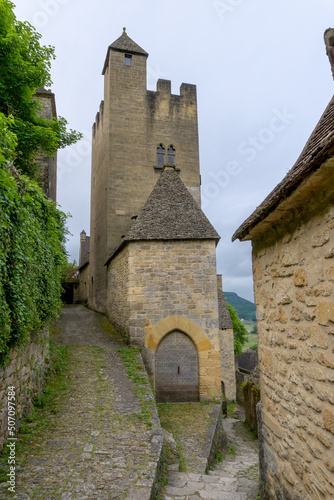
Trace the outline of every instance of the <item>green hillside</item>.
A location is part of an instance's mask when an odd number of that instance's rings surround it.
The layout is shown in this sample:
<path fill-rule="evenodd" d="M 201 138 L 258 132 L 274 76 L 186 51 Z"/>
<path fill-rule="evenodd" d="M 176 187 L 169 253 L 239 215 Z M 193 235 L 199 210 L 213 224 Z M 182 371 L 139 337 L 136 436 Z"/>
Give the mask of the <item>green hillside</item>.
<path fill-rule="evenodd" d="M 227 301 L 231 306 L 235 308 L 240 319 L 252 321 L 256 321 L 256 311 L 255 304 L 239 296 L 234 292 L 225 292 L 224 290 L 224 295 Z"/>

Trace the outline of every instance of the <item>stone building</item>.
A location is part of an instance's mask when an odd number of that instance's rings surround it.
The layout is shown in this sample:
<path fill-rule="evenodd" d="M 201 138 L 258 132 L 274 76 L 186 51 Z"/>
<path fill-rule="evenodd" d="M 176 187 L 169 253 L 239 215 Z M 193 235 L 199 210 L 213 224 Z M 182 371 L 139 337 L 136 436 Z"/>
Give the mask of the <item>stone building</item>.
<path fill-rule="evenodd" d="M 128 37 L 124 29 L 123 33 L 108 49 L 103 71 L 104 79 L 104 96 L 93 127 L 92 160 L 91 217 L 89 265 L 81 264 L 79 280 L 89 275 L 88 303 L 93 309 L 107 313 L 114 324 L 129 337 L 132 344 L 141 346 L 145 364 L 160 401 L 190 401 L 207 400 L 220 397 L 223 385 L 227 399 L 235 399 L 235 380 L 233 346 L 233 332 L 222 291 L 218 291 L 216 268 L 216 248 L 219 236 L 200 208 L 200 185 L 196 86 L 182 83 L 179 96 L 171 94 L 171 81 L 158 80 L 156 92 L 146 90 L 146 66 L 148 54 Z"/>
<path fill-rule="evenodd" d="M 294 166 L 282 181 L 234 234 L 233 239 L 251 240 L 255 299 L 257 315 L 261 380 L 261 404 L 258 409 L 260 440 L 260 465 L 263 484 L 263 499 L 334 499 L 334 255 L 334 101 L 333 97 Z M 327 30 L 325 34 L 327 52 L 333 54 L 334 40 L 334 30 Z"/>
<path fill-rule="evenodd" d="M 89 273 L 89 266 L 90 244 L 90 238 L 83 229 L 80 235 L 79 263 L 78 269 L 79 273 L 79 284 L 77 301 L 81 303 L 88 303 L 90 278 Z"/>
<path fill-rule="evenodd" d="M 196 86 L 182 83 L 179 95 L 171 95 L 171 82 L 166 80 L 158 80 L 156 92 L 146 90 L 146 67 L 148 54 L 126 35 L 125 31 L 108 49 L 103 69 L 104 81 L 104 99 L 101 103 L 93 126 L 92 143 L 90 273 L 91 282 L 89 304 L 96 310 L 106 313 L 106 301 L 107 279 L 105 263 L 114 249 L 130 228 L 133 221 L 146 201 L 158 179 L 164 164 L 168 163 L 176 166 L 184 183 L 198 201 L 200 197 L 200 184 L 197 117 Z"/>
<path fill-rule="evenodd" d="M 39 184 L 45 195 L 53 201 L 56 201 L 57 181 L 57 152 L 53 157 L 49 157 L 43 153 L 40 153 L 36 161 L 39 167 Z M 42 107 L 39 113 L 47 119 L 57 118 L 55 99 L 55 95 L 49 90 L 38 88 L 34 97 L 39 100 Z"/>

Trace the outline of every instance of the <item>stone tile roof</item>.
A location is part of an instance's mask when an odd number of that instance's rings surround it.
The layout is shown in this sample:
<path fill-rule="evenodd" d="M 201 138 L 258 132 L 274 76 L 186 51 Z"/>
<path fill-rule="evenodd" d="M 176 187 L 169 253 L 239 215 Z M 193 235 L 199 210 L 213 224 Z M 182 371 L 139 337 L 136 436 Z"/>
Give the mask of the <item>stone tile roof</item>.
<path fill-rule="evenodd" d="M 226 300 L 224 296 L 223 291 L 218 289 L 218 302 L 219 324 L 219 328 L 222 329 L 233 329 L 233 326 L 231 318 L 227 307 Z"/>
<path fill-rule="evenodd" d="M 127 35 L 124 27 L 122 35 L 109 46 L 108 49 L 103 69 L 102 74 L 104 74 L 107 66 L 108 62 L 109 51 L 111 50 L 123 52 L 131 54 L 142 55 L 148 57 L 149 54 L 143 49 Z"/>
<path fill-rule="evenodd" d="M 297 161 L 285 177 L 251 215 L 244 222 L 233 235 L 232 240 L 238 239 L 243 240 L 255 226 L 269 215 L 273 211 L 277 208 L 281 201 L 285 200 L 298 186 L 305 178 L 317 170 L 326 160 L 334 155 L 334 95 L 311 135 Z"/>
<path fill-rule="evenodd" d="M 126 241 L 139 240 L 168 240 L 191 239 L 213 239 L 218 241 L 220 237 L 186 187 L 173 167 L 165 167 L 160 176 L 152 192 L 124 240 Z"/>
<path fill-rule="evenodd" d="M 258 352 L 250 349 L 245 350 L 241 355 L 236 357 L 236 361 L 239 369 L 241 369 L 249 373 L 252 372 L 258 363 Z"/>

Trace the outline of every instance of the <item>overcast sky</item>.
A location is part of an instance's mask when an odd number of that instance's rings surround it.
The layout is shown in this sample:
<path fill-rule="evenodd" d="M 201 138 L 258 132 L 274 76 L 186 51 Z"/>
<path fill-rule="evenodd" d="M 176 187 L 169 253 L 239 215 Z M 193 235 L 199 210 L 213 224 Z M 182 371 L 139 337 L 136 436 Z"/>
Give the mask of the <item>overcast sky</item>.
<path fill-rule="evenodd" d="M 334 26 L 334 0 L 149 0 L 18 0 L 14 0 L 17 19 L 30 21 L 42 35 L 42 43 L 55 46 L 57 59 L 52 64 L 52 89 L 56 96 L 57 113 L 68 120 L 70 127 L 84 133 L 84 140 L 58 153 L 58 185 L 57 200 L 63 211 L 72 215 L 69 221 L 71 236 L 67 246 L 70 260 L 79 259 L 79 234 L 84 228 L 89 235 L 91 128 L 103 94 L 103 78 L 101 73 L 108 45 L 121 36 L 123 25 L 132 39 L 148 52 L 148 89 L 155 90 L 157 78 L 171 79 L 173 93 L 178 94 L 182 82 L 197 84 L 203 210 L 221 236 L 217 251 L 217 271 L 223 275 L 223 290 L 236 292 L 243 297 L 253 301 L 253 290 L 250 243 L 231 242 L 232 234 L 263 200 L 293 165 L 333 94 L 333 83 L 323 38 L 324 30 Z"/>

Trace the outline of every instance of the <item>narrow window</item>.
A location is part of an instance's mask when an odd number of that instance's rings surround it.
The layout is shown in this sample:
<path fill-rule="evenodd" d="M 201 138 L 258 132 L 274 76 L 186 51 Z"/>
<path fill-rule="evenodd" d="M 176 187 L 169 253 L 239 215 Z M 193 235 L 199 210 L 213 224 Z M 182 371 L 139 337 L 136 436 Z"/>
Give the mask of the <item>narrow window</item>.
<path fill-rule="evenodd" d="M 130 55 L 125 54 L 125 65 L 127 66 L 131 66 L 131 62 L 132 56 Z"/>
<path fill-rule="evenodd" d="M 159 168 L 163 168 L 165 161 L 165 149 L 162 144 L 160 144 L 157 149 L 157 165 Z"/>
<path fill-rule="evenodd" d="M 173 146 L 171 145 L 170 145 L 167 152 L 168 154 L 168 165 L 172 165 L 175 166 L 175 150 Z"/>

